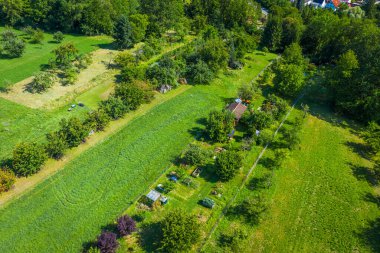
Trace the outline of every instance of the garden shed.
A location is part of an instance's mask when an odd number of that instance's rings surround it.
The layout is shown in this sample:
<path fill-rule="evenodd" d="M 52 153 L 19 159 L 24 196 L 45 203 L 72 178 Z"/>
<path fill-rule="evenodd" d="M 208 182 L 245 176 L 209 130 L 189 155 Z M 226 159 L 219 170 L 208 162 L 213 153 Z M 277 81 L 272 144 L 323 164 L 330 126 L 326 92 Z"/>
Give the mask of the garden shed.
<path fill-rule="evenodd" d="M 154 203 L 161 197 L 161 194 L 155 190 L 151 190 L 146 196 L 148 199 Z"/>
<path fill-rule="evenodd" d="M 245 112 L 247 108 L 244 104 L 235 102 L 231 104 L 227 107 L 227 110 L 231 111 L 234 115 L 236 120 L 239 121 L 242 116 L 244 112 Z"/>

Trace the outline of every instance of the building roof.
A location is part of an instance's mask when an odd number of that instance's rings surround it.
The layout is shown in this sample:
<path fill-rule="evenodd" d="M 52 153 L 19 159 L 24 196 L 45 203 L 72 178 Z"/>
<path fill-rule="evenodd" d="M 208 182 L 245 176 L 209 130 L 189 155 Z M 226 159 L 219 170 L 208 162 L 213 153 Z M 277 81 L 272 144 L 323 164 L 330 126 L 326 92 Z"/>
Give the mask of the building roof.
<path fill-rule="evenodd" d="M 158 200 L 160 197 L 161 196 L 160 193 L 154 190 L 151 190 L 146 196 L 151 200 L 154 202 Z"/>
<path fill-rule="evenodd" d="M 340 3 L 340 0 L 331 0 L 332 4 L 333 3 L 335 7 L 339 7 Z"/>
<path fill-rule="evenodd" d="M 232 112 L 235 116 L 235 118 L 239 120 L 240 119 L 247 108 L 247 106 L 246 106 L 241 103 L 235 103 L 237 102 L 230 104 L 227 109 L 228 110 Z"/>

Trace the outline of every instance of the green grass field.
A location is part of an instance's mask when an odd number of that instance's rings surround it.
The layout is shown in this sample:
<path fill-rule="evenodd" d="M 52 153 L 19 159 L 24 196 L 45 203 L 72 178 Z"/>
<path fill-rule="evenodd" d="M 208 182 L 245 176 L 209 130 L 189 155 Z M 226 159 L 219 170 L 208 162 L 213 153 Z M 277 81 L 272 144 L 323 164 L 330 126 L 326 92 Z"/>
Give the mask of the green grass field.
<path fill-rule="evenodd" d="M 8 59 L 4 58 L 0 58 L 0 88 L 5 88 L 15 83 L 25 79 L 33 75 L 34 73 L 39 71 L 44 64 L 47 64 L 49 59 L 53 57 L 52 51 L 60 45 L 53 41 L 52 34 L 45 33 L 43 44 L 34 44 L 26 43 L 25 53 L 19 58 Z M 65 38 L 62 43 L 72 42 L 81 53 L 87 53 L 102 47 L 108 47 L 112 40 L 112 38 L 105 36 L 96 36 L 92 37 L 76 35 L 65 35 Z M 4 31 L 5 27 L 0 27 L 0 32 Z M 16 32 L 21 35 L 24 34 L 20 31 Z"/>
<path fill-rule="evenodd" d="M 222 222 L 204 249 L 204 252 L 219 252 L 223 250 L 218 243 L 221 233 L 235 229 L 239 227 L 246 231 L 248 235 L 246 252 L 377 252 L 380 238 L 373 236 L 374 227 L 370 227 L 371 222 L 380 216 L 380 212 L 374 197 L 374 190 L 368 182 L 357 176 L 362 175 L 366 168 L 372 167 L 371 163 L 356 152 L 351 147 L 360 147 L 362 142 L 354 133 L 353 129 L 346 125 L 340 126 L 331 122 L 340 122 L 326 107 L 312 105 L 311 112 L 320 117 L 310 116 L 306 120 L 301 136 L 301 145 L 299 150 L 294 150 L 279 170 L 275 170 L 270 189 L 260 191 L 267 196 L 270 204 L 267 212 L 258 226 L 248 225 L 241 220 L 227 216 Z M 265 167 L 265 161 L 273 158 L 273 152 L 269 149 L 252 176 L 259 179 L 263 174 L 272 172 Z M 256 193 L 245 188 L 238 197 L 236 203 Z"/>
<path fill-rule="evenodd" d="M 254 61 L 249 61 L 244 70 L 222 75 L 209 86 L 197 86 L 160 105 L 133 121 L 119 132 L 95 147 L 84 153 L 58 173 L 39 185 L 33 190 L 0 210 L 0 223 L 2 227 L 0 234 L 0 252 L 79 252 L 83 244 L 95 238 L 103 228 L 113 222 L 115 218 L 126 210 L 140 194 L 144 193 L 148 188 L 168 167 L 173 159 L 193 138 L 194 130 L 203 126 L 196 120 L 207 115 L 209 111 L 215 108 L 220 109 L 226 104 L 227 100 L 235 97 L 237 88 L 243 83 L 247 83 L 261 71 L 275 56 L 270 54 L 265 55 L 253 54 Z"/>
<path fill-rule="evenodd" d="M 65 103 L 70 102 L 66 105 L 52 110 L 38 109 L 34 109 L 0 98 L 0 161 L 9 158 L 11 155 L 15 145 L 23 141 L 39 141 L 44 140 L 45 134 L 58 128 L 59 121 L 63 118 L 67 118 L 72 116 L 76 116 L 82 118 L 87 112 L 97 108 L 99 101 L 106 99 L 113 88 L 114 82 L 114 77 L 112 76 L 108 80 L 101 83 L 89 90 L 65 102 Z M 162 52 L 146 62 L 151 62 L 160 58 L 164 54 L 179 47 L 184 45 L 184 43 L 178 43 L 171 46 L 168 45 L 164 47 Z M 77 103 L 81 102 L 86 105 L 84 108 L 78 107 L 74 110 L 68 113 L 67 108 L 73 103 Z M 146 64 L 144 61 L 142 64 Z M 11 72 L 15 73 L 16 71 Z"/>

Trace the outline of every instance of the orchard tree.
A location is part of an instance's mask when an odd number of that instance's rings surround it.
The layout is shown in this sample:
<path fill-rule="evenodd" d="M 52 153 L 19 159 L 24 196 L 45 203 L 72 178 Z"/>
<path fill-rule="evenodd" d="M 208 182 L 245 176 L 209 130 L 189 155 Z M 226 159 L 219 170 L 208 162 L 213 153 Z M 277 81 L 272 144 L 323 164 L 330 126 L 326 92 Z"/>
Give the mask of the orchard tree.
<path fill-rule="evenodd" d="M 139 87 L 133 83 L 120 83 L 122 84 L 118 84 L 115 88 L 115 97 L 121 99 L 126 107 L 130 110 L 136 110 L 144 101 L 144 90 L 143 90 Z"/>
<path fill-rule="evenodd" d="M 54 50 L 52 51 L 55 55 L 55 61 L 58 65 L 65 66 L 69 65 L 72 60 L 74 60 L 78 52 L 78 51 L 74 45 L 75 44 L 69 43 L 68 43 L 60 46 Z"/>
<path fill-rule="evenodd" d="M 224 142 L 228 140 L 228 134 L 233 130 L 234 126 L 234 121 L 235 119 L 233 114 L 229 111 L 212 111 L 209 115 L 206 126 L 206 131 L 209 136 L 211 140 L 218 142 Z"/>
<path fill-rule="evenodd" d="M 189 251 L 193 245 L 199 240 L 200 236 L 200 227 L 197 221 L 195 216 L 187 214 L 184 210 L 176 209 L 166 214 L 166 215 L 160 224 L 160 231 L 161 239 L 159 243 L 160 245 L 160 249 L 164 252 L 172 253 Z"/>
<path fill-rule="evenodd" d="M 65 151 L 68 147 L 68 145 L 66 141 L 66 137 L 64 133 L 61 131 L 57 131 L 59 132 L 53 132 L 46 135 L 47 141 L 48 141 L 46 145 L 45 144 L 45 149 L 49 157 L 56 159 L 59 159 L 63 157 Z"/>
<path fill-rule="evenodd" d="M 45 71 L 41 72 L 39 72 L 36 74 L 35 75 L 32 82 L 28 85 L 28 89 L 33 93 L 40 93 L 44 92 L 51 87 L 54 83 L 54 76 L 52 73 Z"/>
<path fill-rule="evenodd" d="M 46 160 L 47 156 L 45 151 L 43 147 L 35 143 L 28 143 L 24 142 L 17 145 L 13 151 L 12 166 L 16 174 L 23 176 L 28 176 L 34 174 L 39 171 Z"/>
<path fill-rule="evenodd" d="M 216 174 L 221 181 L 227 181 L 231 180 L 242 165 L 242 158 L 239 152 L 235 151 L 226 151 L 221 153 L 220 153 L 217 158 L 215 164 L 216 170 Z"/>
<path fill-rule="evenodd" d="M 107 100 L 100 102 L 99 108 L 102 110 L 109 116 L 113 119 L 115 120 L 120 118 L 124 116 L 125 113 L 129 110 L 127 106 L 125 105 L 123 101 L 120 97 L 110 96 Z"/>
<path fill-rule="evenodd" d="M 115 253 L 117 249 L 119 246 L 119 244 L 117 240 L 117 236 L 115 233 L 109 232 L 103 232 L 98 238 L 97 243 L 97 247 L 100 249 L 101 253 Z"/>
<path fill-rule="evenodd" d="M 302 54 L 302 49 L 300 45 L 296 43 L 293 43 L 288 46 L 285 49 L 282 55 L 280 62 L 284 63 L 285 64 L 294 64 L 303 67 L 305 64 L 305 60 Z"/>
<path fill-rule="evenodd" d="M 191 165 L 201 166 L 205 164 L 210 156 L 209 152 L 207 150 L 203 149 L 199 146 L 191 143 L 185 152 L 183 159 L 186 164 Z"/>
<path fill-rule="evenodd" d="M 34 30 L 32 35 L 31 38 L 30 42 L 34 44 L 42 44 L 42 43 L 44 39 L 44 34 L 42 30 L 41 29 L 38 29 Z"/>
<path fill-rule="evenodd" d="M 282 19 L 281 17 L 272 14 L 268 16 L 270 17 L 269 18 L 264 30 L 262 40 L 263 45 L 272 51 L 276 51 L 280 49 L 283 34 Z"/>
<path fill-rule="evenodd" d="M 0 48 L 0 54 L 8 57 L 13 58 L 21 57 L 25 50 L 25 44 L 23 40 L 19 39 L 15 33 L 13 31 L 9 30 L 5 30 L 5 31 L 1 33 Z"/>
<path fill-rule="evenodd" d="M 89 131 L 79 118 L 75 117 L 73 117 L 68 120 L 64 119 L 61 120 L 60 125 L 61 129 L 59 131 L 65 138 L 69 148 L 71 148 L 79 146 L 85 139 L 88 135 Z"/>
<path fill-rule="evenodd" d="M 270 127 L 273 122 L 273 118 L 272 114 L 268 113 L 264 111 L 257 111 L 252 114 L 251 119 L 249 119 L 249 122 L 252 127 L 252 129 L 253 131 L 258 130 L 263 130 L 266 128 Z"/>
<path fill-rule="evenodd" d="M 63 41 L 64 37 L 63 33 L 59 31 L 58 31 L 53 34 L 53 38 L 56 42 L 57 43 L 61 43 Z"/>
<path fill-rule="evenodd" d="M 213 38 L 205 41 L 203 45 L 199 50 L 199 54 L 201 58 L 209 67 L 214 73 L 218 71 L 218 70 L 226 67 L 229 57 L 225 42 L 222 39 L 218 38 Z"/>
<path fill-rule="evenodd" d="M 259 224 L 261 216 L 267 209 L 267 201 L 260 195 L 252 197 L 250 197 L 246 198 L 241 204 L 236 207 L 237 212 L 245 217 L 246 221 L 253 225 L 255 225 Z"/>
<path fill-rule="evenodd" d="M 85 125 L 87 129 L 89 129 L 97 131 L 103 131 L 108 125 L 110 121 L 110 117 L 104 110 L 100 109 L 88 113 L 86 120 L 85 118 L 84 125 Z"/>
<path fill-rule="evenodd" d="M 131 234 L 132 232 L 136 231 L 136 223 L 132 218 L 127 215 L 124 215 L 117 220 L 117 228 L 119 232 L 122 236 L 126 236 Z"/>

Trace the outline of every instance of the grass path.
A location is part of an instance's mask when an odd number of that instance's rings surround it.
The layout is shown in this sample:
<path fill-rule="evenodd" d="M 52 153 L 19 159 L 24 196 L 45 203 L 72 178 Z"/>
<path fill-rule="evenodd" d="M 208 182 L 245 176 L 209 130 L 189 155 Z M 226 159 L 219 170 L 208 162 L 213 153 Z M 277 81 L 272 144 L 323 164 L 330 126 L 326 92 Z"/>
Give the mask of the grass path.
<path fill-rule="evenodd" d="M 155 107 L 171 99 L 189 89 L 192 86 L 182 86 L 165 95 L 157 93 L 155 99 L 149 104 L 144 104 L 137 110 L 129 113 L 123 118 L 119 120 L 111 122 L 109 127 L 104 132 L 100 132 L 88 138 L 86 142 L 78 147 L 71 150 L 60 160 L 58 161 L 51 159 L 44 165 L 40 172 L 29 177 L 24 177 L 17 180 L 12 190 L 1 195 L 0 196 L 0 206 L 5 206 L 6 202 L 14 198 L 16 198 L 28 191 L 34 188 L 34 186 L 53 175 L 60 170 L 64 168 L 64 166 L 76 158 L 82 153 L 120 131 L 124 126 L 136 118 L 142 116 Z"/>

